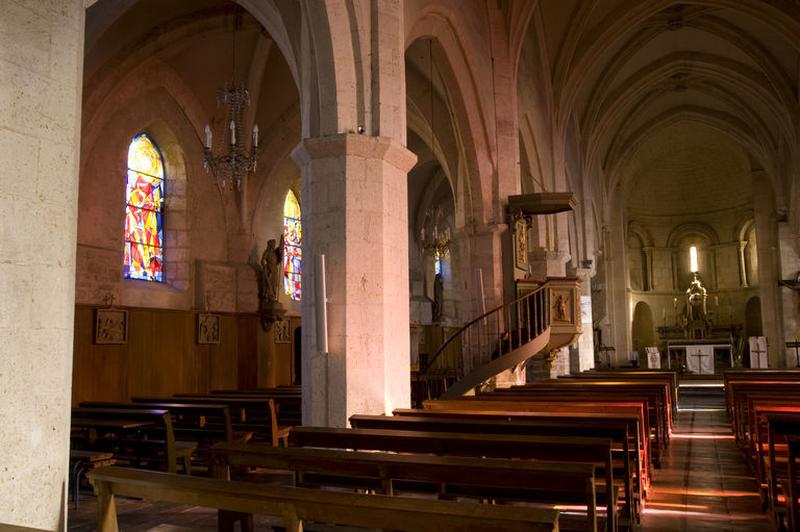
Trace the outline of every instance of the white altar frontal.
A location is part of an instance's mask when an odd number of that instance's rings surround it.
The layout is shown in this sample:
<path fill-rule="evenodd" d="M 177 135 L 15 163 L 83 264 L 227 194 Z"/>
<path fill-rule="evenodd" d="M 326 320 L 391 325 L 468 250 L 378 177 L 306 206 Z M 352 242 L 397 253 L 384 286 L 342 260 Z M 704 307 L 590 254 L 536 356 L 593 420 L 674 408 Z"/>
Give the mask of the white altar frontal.
<path fill-rule="evenodd" d="M 714 375 L 714 350 L 712 346 L 702 345 L 686 346 L 686 358 L 687 370 L 691 373 L 705 375 Z"/>
<path fill-rule="evenodd" d="M 720 349 L 728 350 L 730 354 L 730 367 L 734 367 L 733 357 L 730 343 L 677 343 L 668 342 L 668 354 L 667 358 L 668 368 L 672 369 L 673 353 L 677 351 L 685 351 L 686 369 L 688 373 L 700 375 L 715 375 L 715 350 Z"/>

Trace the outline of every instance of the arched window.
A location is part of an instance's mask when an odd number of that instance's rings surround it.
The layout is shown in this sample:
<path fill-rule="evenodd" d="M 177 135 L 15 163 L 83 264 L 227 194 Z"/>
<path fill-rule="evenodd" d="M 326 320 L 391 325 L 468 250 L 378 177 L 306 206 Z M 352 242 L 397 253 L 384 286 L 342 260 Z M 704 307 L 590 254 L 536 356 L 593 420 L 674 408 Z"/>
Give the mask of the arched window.
<path fill-rule="evenodd" d="M 124 278 L 163 282 L 163 226 L 164 172 L 163 161 L 159 149 L 146 133 L 141 133 L 133 138 L 128 151 L 128 165 L 126 195 L 126 209 L 124 247 Z"/>
<path fill-rule="evenodd" d="M 302 257 L 301 246 L 302 234 L 300 206 L 294 193 L 290 189 L 285 198 L 284 209 L 283 254 L 284 285 L 285 293 L 297 301 L 301 300 L 301 279 Z"/>

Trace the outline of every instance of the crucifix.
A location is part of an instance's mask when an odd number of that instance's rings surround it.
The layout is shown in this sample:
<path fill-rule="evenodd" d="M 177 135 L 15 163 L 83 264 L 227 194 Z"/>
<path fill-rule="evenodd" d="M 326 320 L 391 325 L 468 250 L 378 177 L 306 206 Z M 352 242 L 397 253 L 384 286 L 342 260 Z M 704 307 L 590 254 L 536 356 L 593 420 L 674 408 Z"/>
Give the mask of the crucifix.
<path fill-rule="evenodd" d="M 757 368 L 764 369 L 768 368 L 767 352 L 767 347 L 766 338 L 762 336 L 763 337 L 750 337 L 750 352 L 751 368 Z"/>

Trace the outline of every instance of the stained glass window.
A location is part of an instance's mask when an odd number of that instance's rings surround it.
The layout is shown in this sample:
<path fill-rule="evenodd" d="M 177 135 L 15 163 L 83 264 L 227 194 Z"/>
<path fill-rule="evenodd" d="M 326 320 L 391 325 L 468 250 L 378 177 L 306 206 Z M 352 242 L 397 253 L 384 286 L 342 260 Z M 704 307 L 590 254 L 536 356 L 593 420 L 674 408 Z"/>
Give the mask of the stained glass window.
<path fill-rule="evenodd" d="M 302 258 L 301 246 L 302 234 L 300 206 L 294 193 L 291 190 L 287 193 L 284 206 L 283 259 L 284 283 L 285 293 L 297 301 L 301 300 L 301 280 Z"/>
<path fill-rule="evenodd" d="M 449 254 L 449 249 L 439 250 L 438 249 L 434 251 L 434 275 L 444 275 L 444 261 L 448 258 Z"/>
<path fill-rule="evenodd" d="M 124 270 L 123 274 L 125 278 L 163 282 L 163 222 L 164 176 L 163 160 L 157 147 L 147 134 L 141 133 L 132 140 L 128 152 L 128 166 L 126 192 L 126 207 L 124 249 Z"/>

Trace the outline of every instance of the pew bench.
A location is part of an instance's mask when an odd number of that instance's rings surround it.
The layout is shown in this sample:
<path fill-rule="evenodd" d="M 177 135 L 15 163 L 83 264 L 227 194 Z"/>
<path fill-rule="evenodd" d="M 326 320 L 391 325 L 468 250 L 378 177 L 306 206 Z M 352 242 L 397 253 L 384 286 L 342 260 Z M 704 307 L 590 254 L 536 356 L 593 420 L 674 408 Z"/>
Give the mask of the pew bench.
<path fill-rule="evenodd" d="M 222 404 L 228 406 L 231 412 L 233 429 L 237 431 L 253 431 L 254 439 L 269 441 L 275 446 L 287 440 L 289 427 L 279 425 L 278 420 L 277 410 L 273 399 L 256 397 L 233 397 L 218 395 L 194 395 L 189 394 L 174 398 L 152 397 L 134 397 L 130 400 L 135 403 L 174 402 L 193 404 Z"/>
<path fill-rule="evenodd" d="M 182 464 L 185 473 L 191 474 L 191 458 L 198 445 L 193 442 L 176 442 L 170 414 L 166 409 L 92 408 L 72 408 L 72 436 L 73 448 L 86 450 L 109 451 L 113 453 L 115 459 L 126 461 L 139 465 L 145 463 L 163 465 L 168 472 L 176 473 L 178 461 Z"/>
<path fill-rule="evenodd" d="M 539 423 L 549 426 L 566 428 L 577 427 L 591 430 L 591 428 L 624 430 L 629 436 L 628 446 L 636 477 L 636 492 L 638 496 L 634 498 L 641 509 L 646 496 L 651 474 L 646 456 L 646 449 L 640 440 L 639 419 L 636 415 L 604 412 L 588 413 L 584 412 L 536 411 L 515 412 L 507 411 L 484 411 L 472 410 L 468 411 L 450 410 L 410 409 L 394 409 L 393 418 L 409 417 L 434 420 L 462 420 L 470 422 L 479 422 L 492 421 L 504 426 L 516 423 Z"/>
<path fill-rule="evenodd" d="M 800 436 L 800 414 L 796 413 L 777 412 L 766 414 L 768 455 L 768 481 L 770 506 L 776 519 L 780 523 L 782 518 L 778 502 L 779 488 L 783 493 L 786 504 L 786 516 L 788 524 L 788 530 L 796 530 L 799 525 L 797 499 L 798 495 L 796 491 L 797 483 L 797 459 L 798 445 L 797 441 Z M 785 442 L 785 469 L 779 468 L 778 445 L 779 440 Z"/>
<path fill-rule="evenodd" d="M 578 422 L 569 423 L 564 420 L 529 419 L 510 422 L 506 419 L 478 419 L 447 417 L 433 418 L 422 416 L 400 416 L 354 415 L 349 418 L 351 428 L 358 428 L 388 430 L 409 430 L 427 432 L 439 432 L 485 434 L 504 434 L 522 436 L 553 436 L 610 438 L 614 446 L 613 452 L 621 451 L 622 465 L 620 473 L 625 485 L 625 517 L 630 518 L 637 514 L 641 497 L 640 490 L 634 497 L 635 467 L 637 453 L 630 448 L 630 435 L 626 421 L 610 421 L 606 424 L 582 424 Z"/>
<path fill-rule="evenodd" d="M 367 452 L 303 448 L 277 448 L 255 444 L 220 444 L 214 445 L 216 478 L 231 479 L 231 468 L 236 466 L 255 467 L 294 471 L 295 485 L 303 487 L 334 487 L 370 490 L 389 495 L 408 492 L 433 494 L 443 497 L 465 497 L 505 501 L 520 501 L 543 504 L 586 504 L 587 518 L 571 525 L 571 529 L 597 530 L 594 465 L 585 463 L 459 457 Z M 561 525 L 565 529 L 565 520 L 562 514 Z"/>
<path fill-rule="evenodd" d="M 348 429 L 313 427 L 295 427 L 290 433 L 289 442 L 292 447 L 313 447 L 333 449 L 346 449 L 473 457 L 530 459 L 562 462 L 566 461 L 591 463 L 602 467 L 604 472 L 603 493 L 605 500 L 608 530 L 616 530 L 618 493 L 624 486 L 615 483 L 611 440 L 604 438 L 577 438 L 542 436 L 525 436 L 486 434 L 474 434 L 366 429 Z"/>
<path fill-rule="evenodd" d="M 98 531 L 103 532 L 115 532 L 119 531 L 115 505 L 115 496 L 133 497 L 179 504 L 188 504 L 235 512 L 276 516 L 282 518 L 288 532 L 301 532 L 306 521 L 369 528 L 388 528 L 405 531 L 453 532 L 467 530 L 482 532 L 519 531 L 558 531 L 559 513 L 553 510 L 496 505 L 485 505 L 337 492 L 293 487 L 262 486 L 247 482 L 181 476 L 173 474 L 114 467 L 91 470 L 87 475 L 98 497 Z"/>

